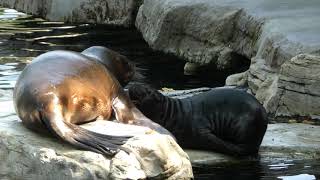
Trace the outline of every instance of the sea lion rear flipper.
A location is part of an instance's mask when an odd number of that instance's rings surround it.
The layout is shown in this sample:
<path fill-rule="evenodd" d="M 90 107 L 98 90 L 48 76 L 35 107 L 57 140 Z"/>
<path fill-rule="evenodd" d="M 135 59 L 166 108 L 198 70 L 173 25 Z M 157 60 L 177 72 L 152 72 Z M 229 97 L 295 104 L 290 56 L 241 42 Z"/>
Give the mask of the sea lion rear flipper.
<path fill-rule="evenodd" d="M 209 131 L 205 130 L 200 130 L 199 135 L 202 136 L 198 138 L 204 141 L 206 141 L 201 144 L 206 144 L 207 146 L 206 148 L 230 155 L 241 156 L 250 154 L 246 149 L 244 146 L 235 144 L 224 140 L 216 136 L 216 135 Z"/>
<path fill-rule="evenodd" d="M 68 142 L 77 147 L 103 154 L 109 156 L 111 156 L 118 152 L 119 149 L 126 151 L 126 149 L 121 147 L 131 136 L 114 136 L 96 133 L 85 129 L 71 123 L 65 122 L 61 116 L 55 114 L 53 115 L 44 115 L 41 113 L 41 120 L 44 124 L 50 131 L 52 133 L 61 139 Z"/>

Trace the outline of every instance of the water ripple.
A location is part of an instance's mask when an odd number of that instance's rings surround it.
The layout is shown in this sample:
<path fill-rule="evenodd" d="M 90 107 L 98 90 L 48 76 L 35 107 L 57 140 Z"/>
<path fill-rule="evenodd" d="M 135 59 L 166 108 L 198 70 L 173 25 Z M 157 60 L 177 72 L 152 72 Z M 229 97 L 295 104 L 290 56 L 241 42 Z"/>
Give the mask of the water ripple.
<path fill-rule="evenodd" d="M 17 67 L 21 64 L 17 63 L 7 63 L 3 65 L 0 65 L 0 88 L 3 89 L 10 89 L 14 88 L 16 81 L 18 77 L 21 72 L 19 68 Z"/>

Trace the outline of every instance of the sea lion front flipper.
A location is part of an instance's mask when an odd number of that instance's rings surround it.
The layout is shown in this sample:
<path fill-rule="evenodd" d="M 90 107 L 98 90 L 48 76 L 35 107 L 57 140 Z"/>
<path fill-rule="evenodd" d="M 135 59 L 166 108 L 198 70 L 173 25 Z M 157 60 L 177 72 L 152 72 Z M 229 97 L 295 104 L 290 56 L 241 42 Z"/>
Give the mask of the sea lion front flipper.
<path fill-rule="evenodd" d="M 90 150 L 104 155 L 111 156 L 118 152 L 119 149 L 124 149 L 120 147 L 131 137 L 129 136 L 114 136 L 96 133 L 85 129 L 71 123 L 65 122 L 62 116 L 58 114 L 54 113 L 49 114 L 40 112 L 41 116 L 41 120 L 43 123 L 50 131 L 52 133 L 61 139 L 70 143 L 73 145 L 83 149 Z"/>
<path fill-rule="evenodd" d="M 170 135 L 175 141 L 176 139 L 173 134 L 166 129 L 160 125 L 154 122 L 148 118 L 138 109 L 137 109 L 131 101 L 129 97 L 124 93 L 113 99 L 112 103 L 112 107 L 115 113 L 116 119 L 121 122 L 123 123 L 130 124 L 147 127 L 161 134 Z"/>

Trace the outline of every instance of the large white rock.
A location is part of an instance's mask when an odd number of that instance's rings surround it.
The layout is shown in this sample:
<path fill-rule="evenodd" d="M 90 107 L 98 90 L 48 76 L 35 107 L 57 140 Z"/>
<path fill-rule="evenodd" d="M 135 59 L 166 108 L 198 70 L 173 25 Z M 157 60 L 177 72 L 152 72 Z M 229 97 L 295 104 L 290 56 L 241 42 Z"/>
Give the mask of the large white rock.
<path fill-rule="evenodd" d="M 135 20 L 135 15 L 138 8 L 140 4 L 140 0 L 120 0 L 122 1 L 114 0 L 21 0 L 0 0 L 0 5 L 6 7 L 11 8 L 30 14 L 39 16 L 44 18 L 50 21 L 57 21 L 74 22 L 78 23 L 81 22 L 88 23 L 111 24 L 129 26 L 133 24 Z"/>
<path fill-rule="evenodd" d="M 196 1 L 190 0 L 145 0 L 143 4 L 140 6 L 136 20 L 136 27 L 141 31 L 144 38 L 152 48 L 174 54 L 187 60 L 187 61 L 202 64 L 215 63 L 222 69 L 231 64 L 223 60 L 232 49 L 237 49 L 239 54 L 243 54 L 249 56 L 255 55 L 255 46 L 257 39 L 256 31 L 260 29 L 261 23 L 255 20 L 239 7 L 224 6 L 224 3 L 219 4 L 219 1 L 200 0 Z"/>
<path fill-rule="evenodd" d="M 250 58 L 258 56 L 269 61 L 269 64 L 276 65 L 280 65 L 285 61 L 297 54 L 304 52 L 315 52 L 319 50 L 320 44 L 320 37 L 318 34 L 320 23 L 316 21 L 320 13 L 318 10 L 320 3 L 315 0 L 304 2 L 288 0 L 280 1 L 261 0 L 263 1 L 247 0 L 238 1 L 230 0 L 218 0 L 214 1 L 208 0 L 145 0 L 143 4 L 140 6 L 136 21 L 136 26 L 142 33 L 146 41 L 155 49 L 173 53 L 184 58 L 189 61 L 203 64 L 216 62 L 220 56 L 227 52 L 232 51 Z"/>
<path fill-rule="evenodd" d="M 50 180 L 79 179 L 143 179 L 153 177 L 172 179 L 189 179 L 193 177 L 192 167 L 188 156 L 169 135 L 160 135 L 147 128 L 127 125 L 102 120 L 84 125 L 83 127 L 97 132 L 104 133 L 122 135 L 135 135 L 124 146 L 133 152 L 129 154 L 122 151 L 118 153 L 111 159 L 93 152 L 80 150 L 53 137 L 46 135 L 39 135 L 25 128 L 14 112 L 12 101 L 2 101 L 0 104 L 0 170 L 1 178 L 8 179 L 46 179 Z"/>

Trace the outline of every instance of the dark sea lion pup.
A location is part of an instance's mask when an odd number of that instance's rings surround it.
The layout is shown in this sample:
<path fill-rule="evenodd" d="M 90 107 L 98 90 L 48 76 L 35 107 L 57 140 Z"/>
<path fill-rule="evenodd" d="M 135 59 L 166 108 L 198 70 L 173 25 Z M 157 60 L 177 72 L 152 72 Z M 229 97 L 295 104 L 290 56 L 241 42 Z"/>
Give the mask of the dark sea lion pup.
<path fill-rule="evenodd" d="M 268 121 L 265 109 L 253 96 L 240 90 L 225 88 L 219 88 L 208 91 L 195 96 L 183 99 L 175 99 L 167 97 L 154 89 L 140 85 L 132 85 L 129 89 L 129 93 L 130 97 L 137 107 L 143 113 L 149 118 L 163 126 L 171 132 L 176 138 L 178 143 L 183 147 L 211 150 L 236 156 L 244 156 L 257 154 L 261 143 L 267 128 Z"/>
<path fill-rule="evenodd" d="M 96 60 L 97 60 L 107 67 L 110 72 L 115 76 L 122 86 L 123 86 L 127 85 L 129 81 L 134 80 L 138 80 L 143 78 L 143 76 L 138 72 L 134 62 L 130 61 L 126 56 L 122 55 L 117 52 L 102 46 L 92 46 L 82 51 L 81 54 L 85 55 Z"/>
<path fill-rule="evenodd" d="M 111 72 L 101 63 L 80 53 L 68 51 L 53 51 L 43 54 L 35 58 L 31 64 L 27 65 L 20 75 L 14 89 L 14 102 L 15 110 L 25 126 L 35 131 L 41 132 L 45 132 L 49 131 L 63 140 L 68 142 L 78 147 L 107 155 L 113 155 L 129 137 L 104 135 L 89 131 L 76 125 L 92 121 L 98 118 L 109 119 L 114 109 L 117 120 L 124 123 L 146 126 L 159 132 L 165 134 L 170 134 L 167 130 L 147 118 L 136 108 Z"/>

